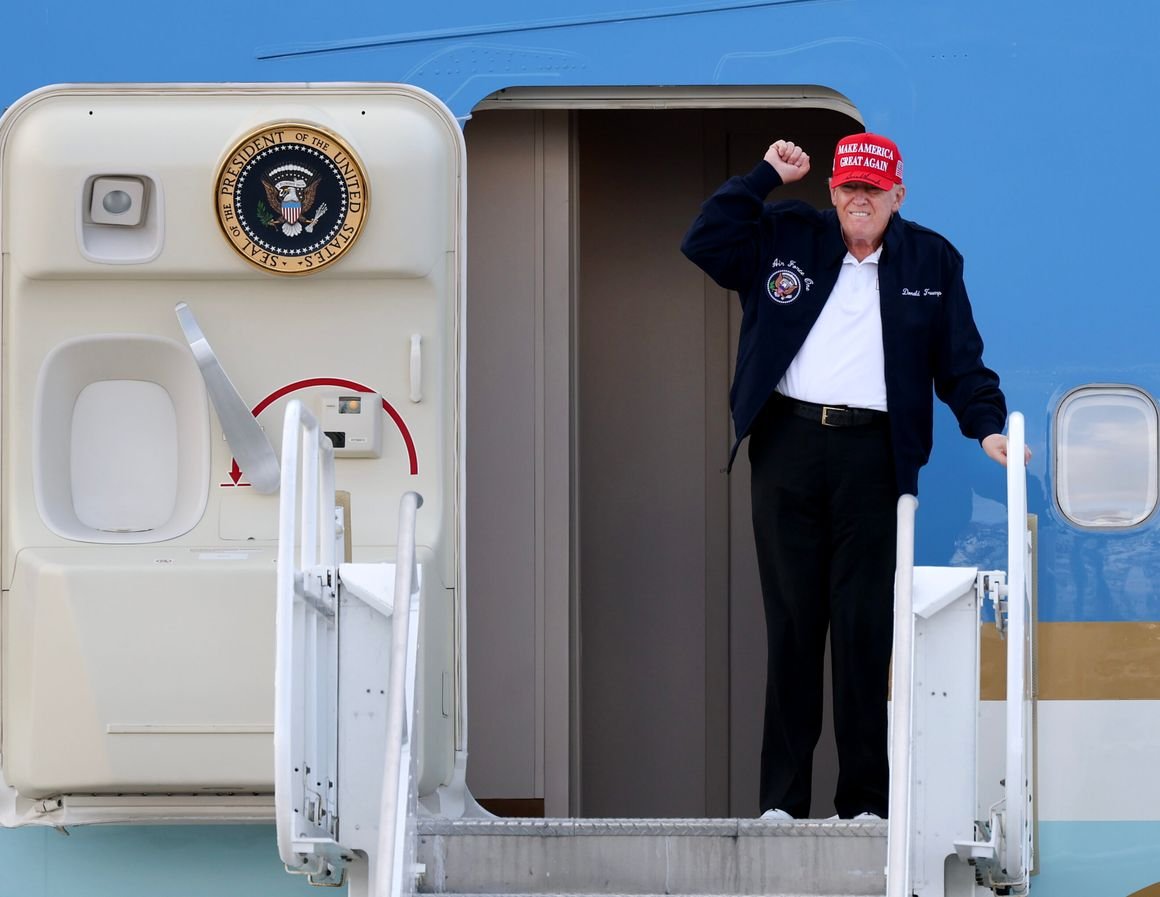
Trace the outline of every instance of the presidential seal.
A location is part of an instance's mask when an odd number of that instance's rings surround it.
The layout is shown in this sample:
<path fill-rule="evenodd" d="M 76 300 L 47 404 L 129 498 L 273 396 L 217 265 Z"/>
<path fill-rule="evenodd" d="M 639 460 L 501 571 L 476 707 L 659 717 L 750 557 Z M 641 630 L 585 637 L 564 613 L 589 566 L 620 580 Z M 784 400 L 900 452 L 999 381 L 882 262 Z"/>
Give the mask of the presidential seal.
<path fill-rule="evenodd" d="M 272 273 L 297 275 L 313 273 L 335 262 L 352 247 L 359 235 L 368 208 L 368 188 L 362 164 L 352 150 L 339 138 L 320 127 L 298 122 L 279 122 L 250 133 L 229 151 L 218 172 L 215 187 L 215 207 L 219 223 L 230 244 L 245 260 Z"/>
<path fill-rule="evenodd" d="M 801 282 L 798 276 L 792 271 L 786 268 L 774 270 L 767 282 L 767 292 L 772 300 L 780 304 L 790 304 L 797 298 L 801 289 Z"/>

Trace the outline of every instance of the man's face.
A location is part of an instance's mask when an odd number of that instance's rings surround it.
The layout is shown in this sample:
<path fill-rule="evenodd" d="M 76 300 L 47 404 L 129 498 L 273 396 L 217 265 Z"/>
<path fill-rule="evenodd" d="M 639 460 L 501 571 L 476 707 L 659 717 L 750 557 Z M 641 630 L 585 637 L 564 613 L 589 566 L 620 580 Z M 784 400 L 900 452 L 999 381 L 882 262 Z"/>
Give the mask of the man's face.
<path fill-rule="evenodd" d="M 880 244 L 891 215 L 900 208 L 906 189 L 900 185 L 890 190 L 883 190 L 863 182 L 848 182 L 831 189 L 831 199 L 836 210 L 845 241 L 849 245 L 869 246 L 872 250 Z"/>

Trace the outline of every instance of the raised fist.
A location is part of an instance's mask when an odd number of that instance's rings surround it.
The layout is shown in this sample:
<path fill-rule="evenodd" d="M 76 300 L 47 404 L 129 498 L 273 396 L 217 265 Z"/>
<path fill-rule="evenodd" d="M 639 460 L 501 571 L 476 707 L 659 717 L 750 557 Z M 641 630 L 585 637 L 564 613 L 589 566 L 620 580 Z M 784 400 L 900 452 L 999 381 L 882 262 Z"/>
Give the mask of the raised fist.
<path fill-rule="evenodd" d="M 803 149 L 792 142 L 783 140 L 778 140 L 771 145 L 764 156 L 765 161 L 777 172 L 784 184 L 788 184 L 802 179 L 808 172 L 810 168 L 810 161 L 809 156 Z"/>

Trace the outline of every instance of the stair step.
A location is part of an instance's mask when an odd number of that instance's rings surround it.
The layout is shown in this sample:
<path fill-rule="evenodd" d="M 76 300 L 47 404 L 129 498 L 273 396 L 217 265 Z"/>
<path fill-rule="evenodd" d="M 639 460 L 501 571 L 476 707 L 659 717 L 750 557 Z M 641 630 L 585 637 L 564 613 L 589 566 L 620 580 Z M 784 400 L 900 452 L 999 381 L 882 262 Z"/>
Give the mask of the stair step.
<path fill-rule="evenodd" d="M 753 895 L 809 897 L 860 897 L 885 893 L 886 823 L 818 820 L 775 822 L 747 819 L 528 819 L 449 820 L 419 819 L 419 861 L 427 866 L 420 892 L 465 897 L 469 895 L 633 895 L 637 897 L 656 895 Z"/>

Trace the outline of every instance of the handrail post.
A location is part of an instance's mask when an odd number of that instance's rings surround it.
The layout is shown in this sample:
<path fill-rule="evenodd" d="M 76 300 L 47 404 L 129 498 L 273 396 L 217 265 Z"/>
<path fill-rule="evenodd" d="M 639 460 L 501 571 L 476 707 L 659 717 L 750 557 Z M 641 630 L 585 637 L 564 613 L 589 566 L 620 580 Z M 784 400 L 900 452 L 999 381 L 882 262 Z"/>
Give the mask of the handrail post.
<path fill-rule="evenodd" d="M 331 860 L 322 851 L 310 857 L 295 851 L 295 828 L 289 822 L 294 812 L 294 760 L 306 754 L 322 769 L 331 770 L 337 765 L 337 657 L 318 633 L 334 627 L 334 609 L 328 576 L 318 568 L 334 565 L 337 525 L 334 516 L 334 449 L 314 416 L 297 399 L 289 402 L 284 420 L 280 476 L 279 539 L 277 557 L 275 694 L 274 733 L 275 772 L 274 795 L 279 854 L 289 871 L 321 875 Z M 300 728 L 294 724 L 294 706 L 300 701 L 305 703 L 307 723 Z M 296 667 L 291 661 L 296 647 L 305 648 L 306 662 Z M 319 734 L 320 715 L 326 730 Z M 327 680 L 320 684 L 316 677 L 322 673 Z M 308 582 L 308 574 L 313 574 L 318 582 Z"/>
<path fill-rule="evenodd" d="M 915 515 L 918 503 L 914 496 L 907 494 L 899 498 L 897 508 L 897 537 L 892 665 L 892 709 L 889 740 L 890 774 L 888 824 L 887 897 L 912 897 L 910 860 L 912 749 L 913 669 L 914 630 L 913 591 Z"/>
<path fill-rule="evenodd" d="M 293 399 L 287 408 L 284 420 L 281 474 L 281 494 L 277 570 L 276 636 L 277 642 L 275 680 L 275 725 L 274 729 L 275 769 L 274 795 L 279 853 L 284 863 L 289 864 L 295 860 L 292 830 L 283 822 L 292 812 L 292 780 L 290 759 L 294 749 L 291 726 L 293 691 L 290 685 L 294 673 L 291 648 L 293 635 L 295 550 L 296 546 L 295 514 L 297 510 L 297 483 L 300 449 L 301 403 Z"/>
<path fill-rule="evenodd" d="M 376 897 L 394 897 L 395 882 L 400 882 L 402 871 L 395 867 L 400 858 L 396 851 L 399 813 L 398 802 L 407 799 L 402 787 L 403 740 L 412 738 L 411 725 L 414 720 L 405 720 L 406 700 L 406 674 L 410 637 L 411 607 L 417 564 L 415 546 L 416 511 L 422 504 L 422 497 L 411 490 L 401 498 L 397 530 L 392 638 L 388 690 L 386 748 L 382 789 L 377 863 L 374 875 L 372 894 Z"/>
<path fill-rule="evenodd" d="M 1025 423 L 1022 413 L 1012 411 L 1008 423 L 1007 486 L 1008 510 L 1008 588 L 1006 718 L 1007 738 L 1005 781 L 1005 841 L 1001 863 L 1008 880 L 1018 887 L 1026 887 L 1028 871 L 1031 865 L 1027 840 L 1030 754 L 1031 747 L 1027 739 L 1025 696 L 1029 685 L 1028 633 L 1030 622 L 1028 618 L 1027 505 L 1025 450 Z"/>

